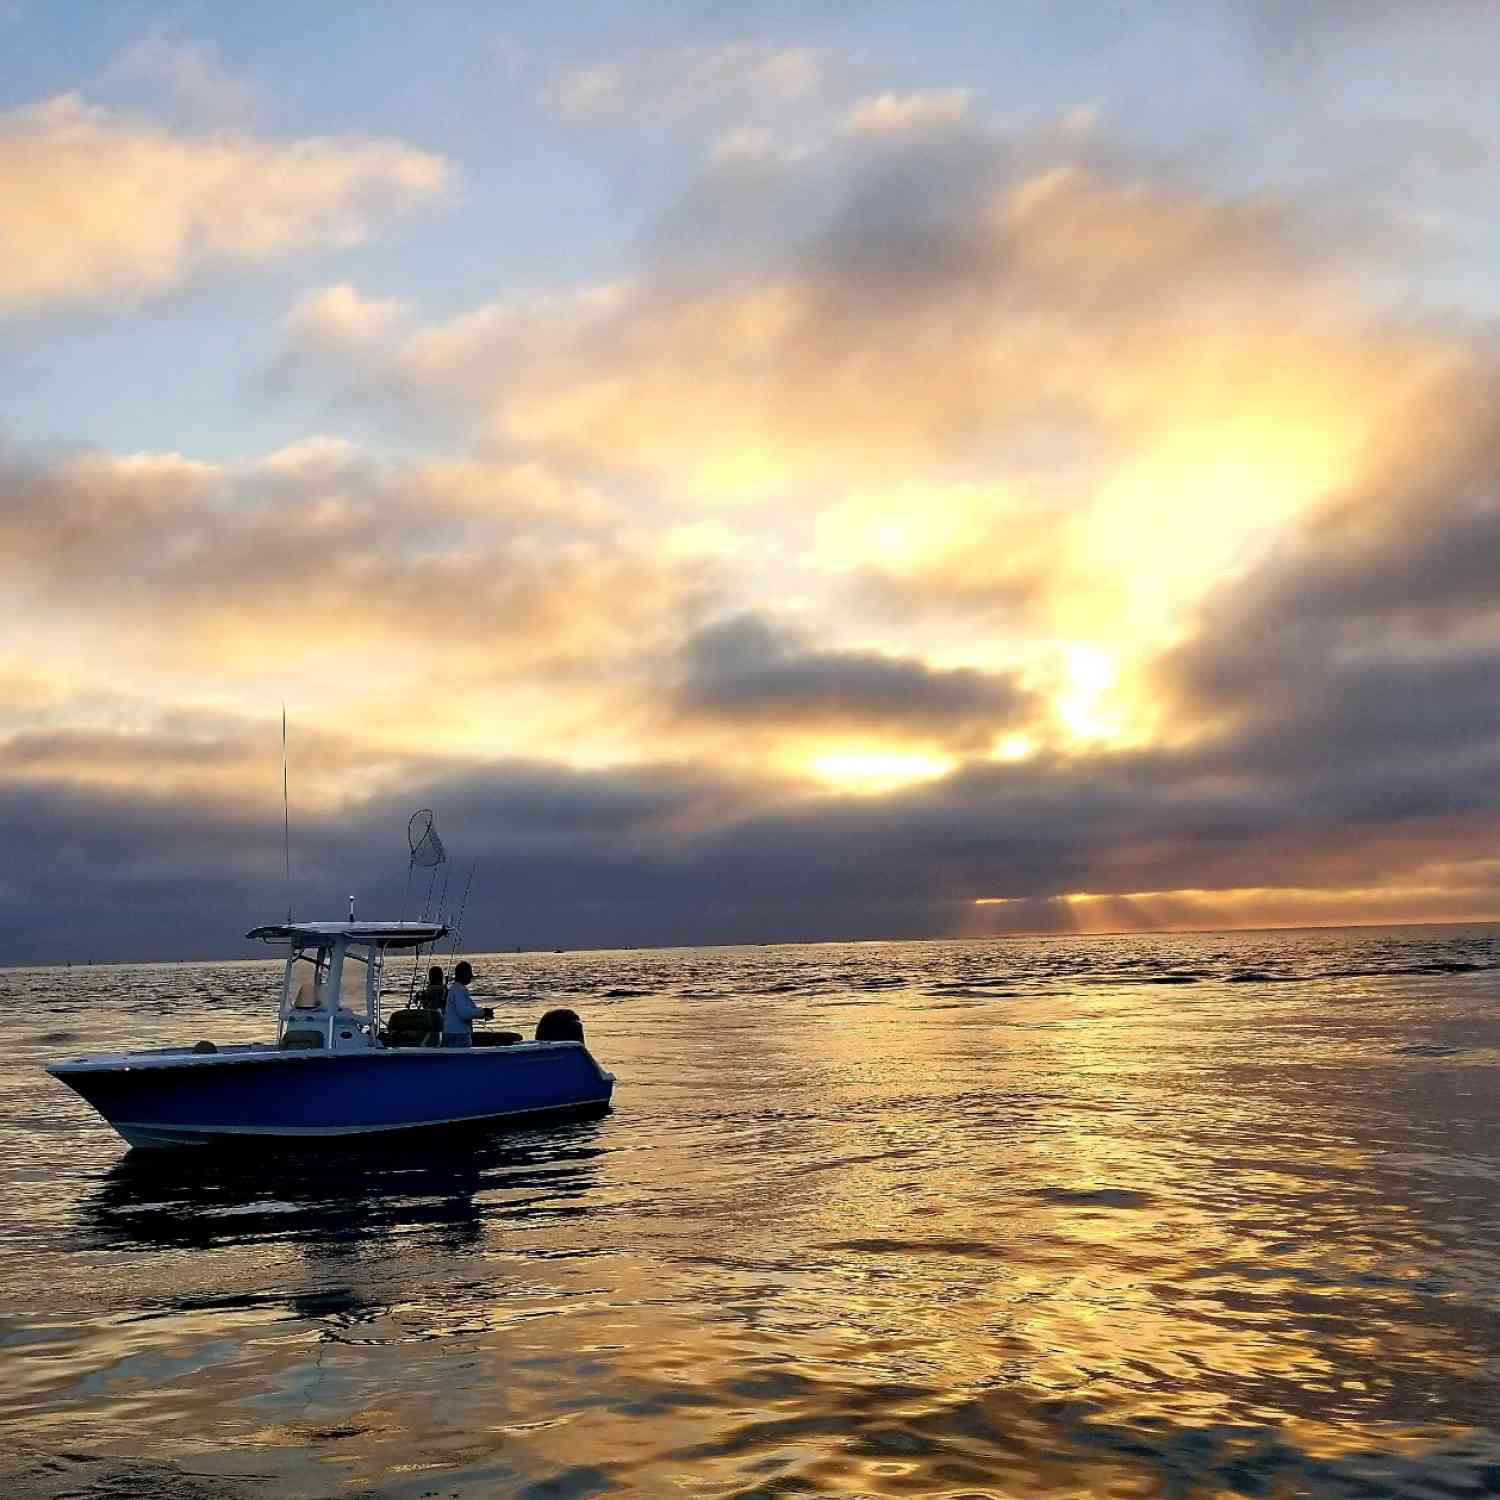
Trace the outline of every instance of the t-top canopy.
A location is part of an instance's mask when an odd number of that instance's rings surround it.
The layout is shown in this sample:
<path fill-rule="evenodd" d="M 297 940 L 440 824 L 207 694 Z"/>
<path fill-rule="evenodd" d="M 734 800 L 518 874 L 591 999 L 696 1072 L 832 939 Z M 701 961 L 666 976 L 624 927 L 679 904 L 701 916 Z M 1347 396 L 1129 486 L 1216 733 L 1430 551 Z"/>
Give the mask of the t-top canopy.
<path fill-rule="evenodd" d="M 246 934 L 246 939 L 261 939 L 267 942 L 289 942 L 305 944 L 321 944 L 340 939 L 352 942 L 377 944 L 389 948 L 414 947 L 438 941 L 450 931 L 446 924 L 404 922 L 297 922 L 273 924 L 254 928 Z"/>

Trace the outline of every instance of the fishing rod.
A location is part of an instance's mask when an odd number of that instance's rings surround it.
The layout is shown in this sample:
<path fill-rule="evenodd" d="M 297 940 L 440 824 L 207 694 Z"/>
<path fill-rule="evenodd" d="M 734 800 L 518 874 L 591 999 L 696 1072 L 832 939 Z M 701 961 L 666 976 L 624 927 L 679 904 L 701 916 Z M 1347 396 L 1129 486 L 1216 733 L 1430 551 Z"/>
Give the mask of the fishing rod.
<path fill-rule="evenodd" d="M 454 930 L 453 940 L 450 950 L 450 959 L 455 957 L 457 953 L 469 896 L 477 866 L 477 859 L 472 862 L 459 911 L 458 920 Z"/>
<path fill-rule="evenodd" d="M 416 990 L 418 971 L 420 966 L 421 950 L 422 945 L 419 940 L 412 949 L 413 960 L 408 992 L 408 1007 L 412 1004 Z M 437 873 L 437 866 L 433 865 L 428 891 L 423 903 L 421 922 L 425 924 L 428 919 L 432 896 L 436 885 Z"/>

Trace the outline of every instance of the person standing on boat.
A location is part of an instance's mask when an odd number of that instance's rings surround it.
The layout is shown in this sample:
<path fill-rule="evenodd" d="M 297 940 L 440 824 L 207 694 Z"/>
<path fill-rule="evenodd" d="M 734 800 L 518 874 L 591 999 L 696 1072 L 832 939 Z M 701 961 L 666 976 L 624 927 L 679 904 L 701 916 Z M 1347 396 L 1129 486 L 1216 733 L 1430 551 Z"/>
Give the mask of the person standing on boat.
<path fill-rule="evenodd" d="M 475 1018 L 492 1019 L 492 1010 L 478 1007 L 474 1002 L 468 988 L 474 974 L 468 961 L 462 961 L 455 967 L 453 982 L 449 984 L 443 1022 L 442 1047 L 447 1048 L 467 1048 L 473 1046 L 472 1025 Z"/>
<path fill-rule="evenodd" d="M 427 985 L 417 994 L 416 1002 L 420 1007 L 431 1010 L 441 1011 L 445 1010 L 447 989 L 442 966 L 434 965 L 429 968 Z"/>

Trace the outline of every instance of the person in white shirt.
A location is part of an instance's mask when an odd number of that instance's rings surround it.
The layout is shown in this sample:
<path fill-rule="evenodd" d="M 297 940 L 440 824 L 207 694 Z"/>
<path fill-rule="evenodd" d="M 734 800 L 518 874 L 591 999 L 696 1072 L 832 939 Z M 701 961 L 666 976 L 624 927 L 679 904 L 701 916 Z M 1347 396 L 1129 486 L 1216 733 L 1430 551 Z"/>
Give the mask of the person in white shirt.
<path fill-rule="evenodd" d="M 447 1048 L 467 1048 L 473 1046 L 472 1025 L 475 1018 L 492 1019 L 493 1010 L 476 1006 L 467 987 L 473 978 L 473 970 L 467 961 L 462 961 L 455 967 L 453 983 L 449 983 L 443 1021 L 442 1047 Z"/>

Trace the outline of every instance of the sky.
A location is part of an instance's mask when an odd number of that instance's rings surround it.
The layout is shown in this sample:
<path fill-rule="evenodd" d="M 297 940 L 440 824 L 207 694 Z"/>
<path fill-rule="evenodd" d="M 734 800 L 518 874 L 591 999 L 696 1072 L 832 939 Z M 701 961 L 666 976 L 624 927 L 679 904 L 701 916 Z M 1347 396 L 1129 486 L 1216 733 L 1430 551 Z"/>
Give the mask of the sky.
<path fill-rule="evenodd" d="M 0 963 L 171 958 L 243 953 L 242 931 L 281 916 L 413 916 L 470 882 L 466 948 L 611 946 L 1482 919 L 1500 916 L 1500 106 L 1500 6 L 1468 0 L 1159 0 L 1155 3 L 593 3 L 565 7 L 0 3 Z M 407 878 L 407 817 L 430 807 L 452 858 L 435 886 Z M 287 725 L 291 884 L 283 847 L 282 705 Z"/>

